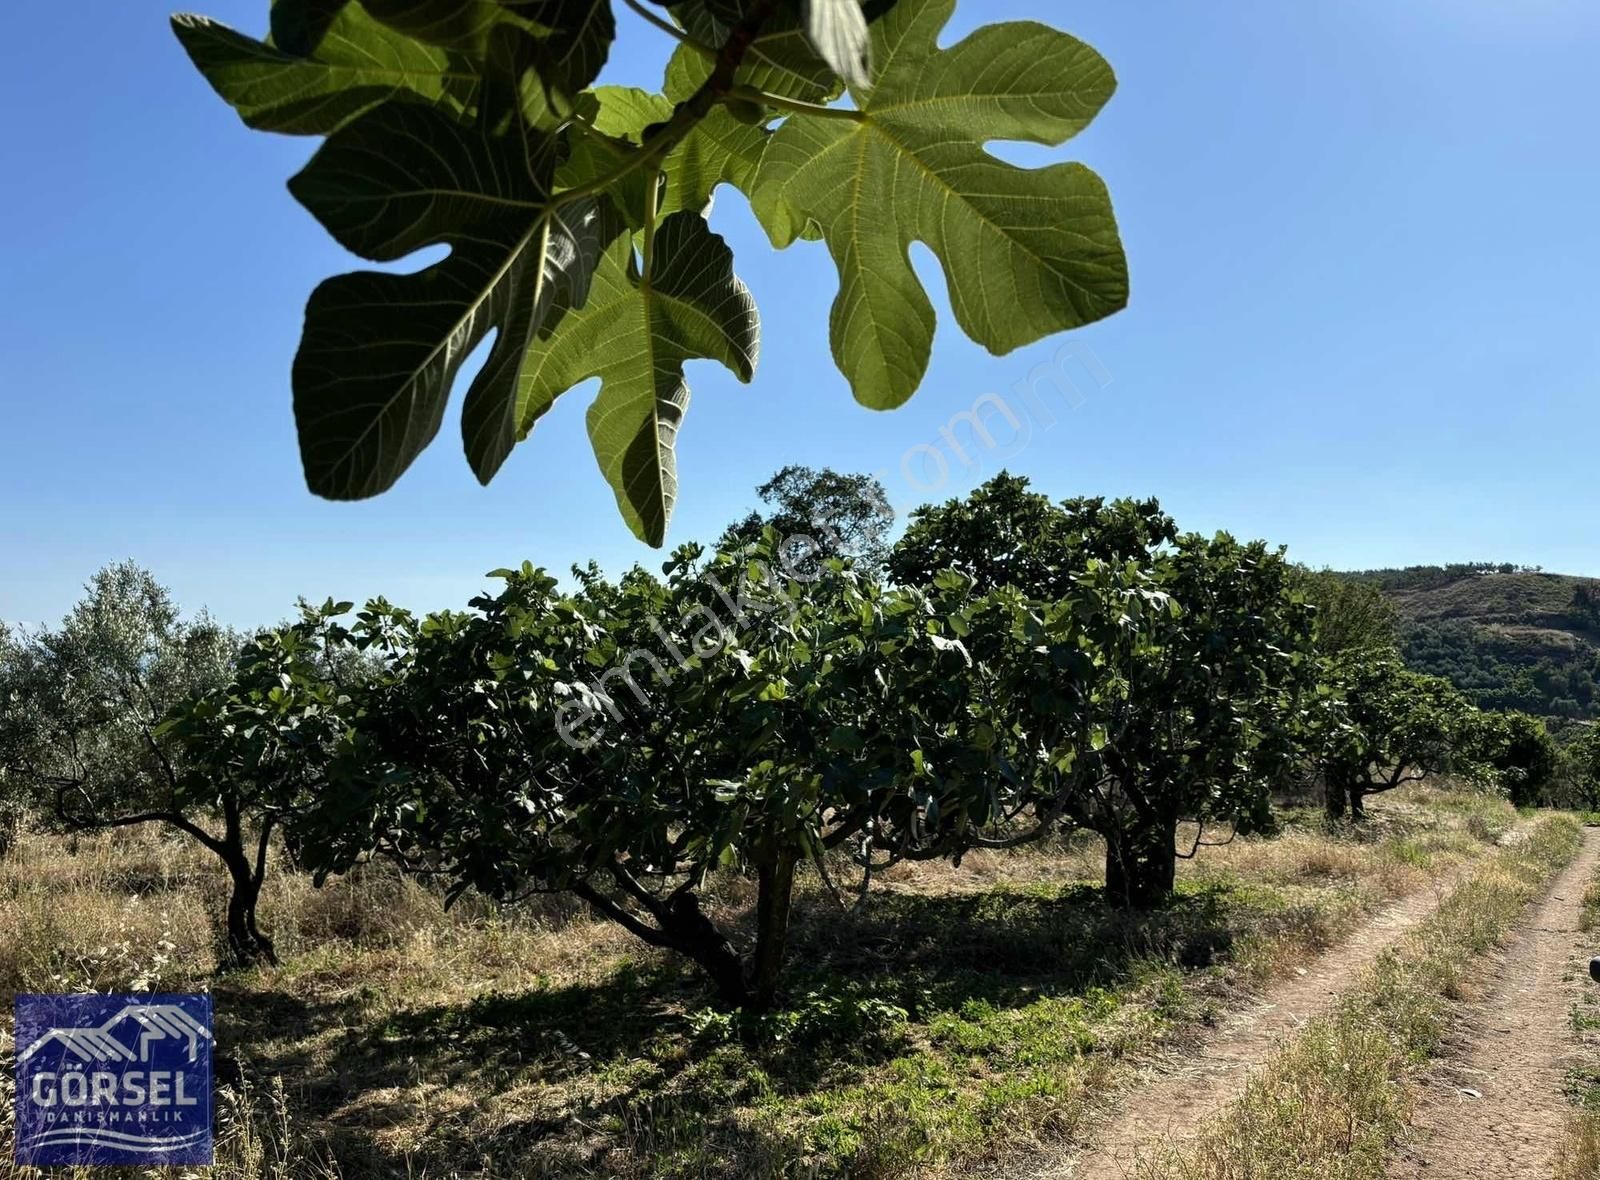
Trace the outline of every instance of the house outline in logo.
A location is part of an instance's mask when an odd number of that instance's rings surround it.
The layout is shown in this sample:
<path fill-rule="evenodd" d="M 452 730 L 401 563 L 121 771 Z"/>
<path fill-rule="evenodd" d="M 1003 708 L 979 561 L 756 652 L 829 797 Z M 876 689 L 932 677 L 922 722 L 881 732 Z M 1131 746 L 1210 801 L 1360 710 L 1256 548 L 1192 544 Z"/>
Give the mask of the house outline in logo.
<path fill-rule="evenodd" d="M 171 1038 L 187 1038 L 187 1060 L 193 1064 L 197 1059 L 200 1039 L 212 1040 L 212 1033 L 179 1006 L 171 1004 L 130 1004 L 99 1026 L 80 1028 L 52 1028 L 16 1056 L 18 1065 L 25 1063 L 50 1044 L 58 1044 L 81 1061 L 149 1062 L 151 1042 Z M 136 1024 L 138 1054 L 111 1032 L 128 1019 Z"/>
<path fill-rule="evenodd" d="M 208 1165 L 213 1162 L 214 1102 L 212 1060 L 216 1039 L 212 1031 L 213 1009 L 210 994 L 121 993 L 19 994 L 15 998 L 15 1161 L 33 1166 Z"/>

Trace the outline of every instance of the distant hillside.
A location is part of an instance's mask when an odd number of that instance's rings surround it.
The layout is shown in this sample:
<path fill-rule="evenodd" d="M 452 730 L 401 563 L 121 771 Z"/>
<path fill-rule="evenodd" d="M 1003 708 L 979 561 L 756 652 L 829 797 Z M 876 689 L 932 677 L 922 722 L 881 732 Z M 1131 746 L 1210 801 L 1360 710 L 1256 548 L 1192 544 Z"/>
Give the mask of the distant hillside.
<path fill-rule="evenodd" d="M 1418 669 L 1448 678 L 1488 708 L 1517 709 L 1553 718 L 1600 719 L 1600 580 L 1553 574 L 1509 565 L 1463 564 L 1360 572 L 1349 576 L 1377 584 L 1399 613 L 1402 646 L 1407 662 Z"/>

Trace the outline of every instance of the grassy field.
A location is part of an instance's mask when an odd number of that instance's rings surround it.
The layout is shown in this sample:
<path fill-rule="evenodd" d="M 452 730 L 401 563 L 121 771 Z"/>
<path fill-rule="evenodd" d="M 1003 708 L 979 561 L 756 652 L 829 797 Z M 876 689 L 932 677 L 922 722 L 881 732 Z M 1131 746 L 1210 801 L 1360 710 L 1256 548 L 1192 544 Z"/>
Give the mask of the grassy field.
<path fill-rule="evenodd" d="M 890 872 L 861 913 L 844 913 L 810 880 L 799 896 L 787 1006 L 752 1029 L 716 1011 L 692 972 L 559 899 L 502 910 L 468 899 L 447 911 L 427 888 L 376 869 L 320 890 L 287 870 L 273 875 L 263 909 L 284 959 L 280 967 L 216 977 L 212 907 L 220 883 L 188 846 L 129 831 L 75 842 L 31 834 L 0 867 L 0 979 L 7 990 L 212 988 L 218 1013 L 220 1177 L 737 1177 L 962 1175 L 1026 1157 L 1035 1146 L 1072 1139 L 1128 1065 L 1235 1006 L 1253 990 L 1339 939 L 1386 902 L 1478 869 L 1507 872 L 1498 843 L 1518 818 L 1508 805 L 1479 795 L 1418 788 L 1377 800 L 1365 832 L 1326 831 L 1316 813 L 1289 811 L 1282 835 L 1208 849 L 1182 867 L 1178 899 L 1138 921 L 1101 904 L 1096 843 L 970 856 L 961 866 L 903 866 Z M 745 883 L 733 875 L 717 884 L 716 908 L 737 919 L 752 901 Z"/>

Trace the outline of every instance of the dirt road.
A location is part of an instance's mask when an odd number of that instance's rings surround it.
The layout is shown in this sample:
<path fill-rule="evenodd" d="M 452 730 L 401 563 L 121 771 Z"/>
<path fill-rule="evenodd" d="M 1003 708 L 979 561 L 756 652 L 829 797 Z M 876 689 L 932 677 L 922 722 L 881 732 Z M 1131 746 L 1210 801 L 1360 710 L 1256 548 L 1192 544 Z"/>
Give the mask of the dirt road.
<path fill-rule="evenodd" d="M 1578 857 L 1563 871 L 1485 977 L 1480 999 L 1465 1008 L 1443 1062 L 1431 1075 L 1409 1133 L 1388 1173 L 1392 1180 L 1444 1177 L 1456 1180 L 1549 1180 L 1564 1121 L 1563 1076 L 1577 1048 L 1569 1023 L 1573 1004 L 1585 988 L 1592 988 L 1586 965 L 1594 939 L 1578 930 L 1584 892 L 1600 864 L 1600 833 L 1590 828 Z"/>
<path fill-rule="evenodd" d="M 1451 877 L 1388 906 L 1339 946 L 1308 962 L 1304 973 L 1271 986 L 1257 1002 L 1231 1016 L 1217 1029 L 1199 1032 L 1182 1046 L 1183 1052 L 1159 1063 L 1123 1090 L 1121 1104 L 1111 1112 L 1088 1152 L 1029 1173 L 1030 1180 L 1121 1180 L 1132 1172 L 1135 1155 L 1184 1143 L 1201 1131 L 1208 1119 L 1241 1093 L 1249 1075 L 1268 1060 L 1276 1048 L 1310 1019 L 1331 1009 L 1336 1000 L 1375 959 L 1433 912 L 1455 881 Z"/>

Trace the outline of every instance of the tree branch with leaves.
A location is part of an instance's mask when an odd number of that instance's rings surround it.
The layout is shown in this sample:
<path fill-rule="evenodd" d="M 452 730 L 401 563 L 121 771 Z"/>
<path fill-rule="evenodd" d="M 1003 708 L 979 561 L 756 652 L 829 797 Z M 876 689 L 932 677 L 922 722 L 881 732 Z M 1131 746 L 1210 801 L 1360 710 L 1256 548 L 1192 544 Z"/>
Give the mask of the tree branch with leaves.
<path fill-rule="evenodd" d="M 678 43 L 657 92 L 596 83 L 619 29 L 609 0 L 276 0 L 269 36 L 259 41 L 199 16 L 174 17 L 175 33 L 209 84 L 256 130 L 326 137 L 290 190 L 339 243 L 369 262 L 390 263 L 442 244 L 450 255 L 412 274 L 364 270 L 326 280 L 312 295 L 292 376 L 294 408 L 307 484 L 318 495 L 353 500 L 386 491 L 437 435 L 463 364 L 492 332 L 496 341 L 462 402 L 461 442 L 472 470 L 486 484 L 562 394 L 593 376 L 602 384 L 587 416 L 591 446 L 630 529 L 652 545 L 662 545 L 679 491 L 674 446 L 688 406 L 687 362 L 716 359 L 745 382 L 754 378 L 761 336 L 754 298 L 734 273 L 732 251 L 707 223 L 713 192 L 725 185 L 743 194 L 776 247 L 821 240 L 834 258 L 841 285 L 829 318 L 833 357 L 861 404 L 880 410 L 902 405 L 922 382 L 931 357 L 935 311 L 909 261 L 912 243 L 926 243 L 942 263 L 955 319 L 968 336 L 998 355 L 1114 313 L 1127 302 L 1127 270 L 1108 194 L 1096 174 L 1076 162 L 1023 169 L 984 150 L 993 139 L 1058 146 L 1087 126 L 1115 90 L 1111 67 L 1082 41 L 1032 21 L 988 25 L 947 49 L 937 44 L 955 0 L 689 0 L 627 4 L 645 32 L 670 34 Z"/>

